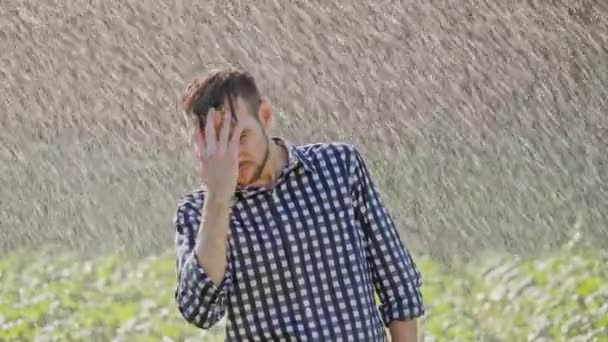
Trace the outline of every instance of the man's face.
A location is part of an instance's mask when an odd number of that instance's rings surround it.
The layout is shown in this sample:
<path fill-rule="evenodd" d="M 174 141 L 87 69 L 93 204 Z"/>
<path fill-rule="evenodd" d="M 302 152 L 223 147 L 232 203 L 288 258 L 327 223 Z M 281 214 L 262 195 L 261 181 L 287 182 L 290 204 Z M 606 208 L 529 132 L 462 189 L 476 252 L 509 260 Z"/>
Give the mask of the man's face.
<path fill-rule="evenodd" d="M 238 184 L 242 186 L 249 185 L 258 180 L 266 163 L 269 151 L 269 143 L 266 131 L 269 121 L 269 111 L 263 114 L 257 113 L 253 116 L 247 106 L 241 98 L 233 99 L 233 107 L 236 118 L 243 128 L 240 139 L 239 154 L 239 167 Z M 227 103 L 223 109 L 229 119 L 230 115 L 230 107 Z M 218 132 L 222 124 L 221 122 L 216 122 L 216 132 Z M 264 102 L 263 106 L 267 105 Z"/>

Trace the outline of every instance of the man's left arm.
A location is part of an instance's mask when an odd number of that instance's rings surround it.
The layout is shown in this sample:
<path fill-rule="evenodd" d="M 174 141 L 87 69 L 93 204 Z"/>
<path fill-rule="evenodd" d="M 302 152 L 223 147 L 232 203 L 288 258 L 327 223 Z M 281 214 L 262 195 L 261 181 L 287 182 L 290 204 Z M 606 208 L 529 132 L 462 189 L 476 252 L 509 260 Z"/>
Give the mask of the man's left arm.
<path fill-rule="evenodd" d="M 385 324 L 389 328 L 393 342 L 410 341 L 417 341 L 417 335 L 416 318 L 421 317 L 425 312 L 421 290 L 421 276 L 409 252 L 401 240 L 392 218 L 384 204 L 360 153 L 353 147 L 351 156 L 350 177 L 353 202 L 357 217 L 365 234 L 365 244 L 374 284 L 381 302 L 380 311 Z"/>

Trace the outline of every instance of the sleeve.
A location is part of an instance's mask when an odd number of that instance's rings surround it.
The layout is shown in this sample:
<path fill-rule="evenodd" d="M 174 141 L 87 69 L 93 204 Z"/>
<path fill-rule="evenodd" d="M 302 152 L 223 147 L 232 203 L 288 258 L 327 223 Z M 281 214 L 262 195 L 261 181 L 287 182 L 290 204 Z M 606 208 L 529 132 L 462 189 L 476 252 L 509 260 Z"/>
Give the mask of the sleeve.
<path fill-rule="evenodd" d="M 177 285 L 175 291 L 175 301 L 180 312 L 186 321 L 202 329 L 209 329 L 214 325 L 225 315 L 227 290 L 231 282 L 230 263 L 228 263 L 224 277 L 219 284 L 215 284 L 202 268 L 197 259 L 194 250 L 198 229 L 200 224 L 199 211 L 187 204 L 182 204 L 178 208 L 174 217 L 174 225 L 176 230 L 175 241 L 177 256 L 176 264 L 177 276 Z"/>
<path fill-rule="evenodd" d="M 409 252 L 401 240 L 392 218 L 382 201 L 377 188 L 373 181 L 362 157 L 354 147 L 351 156 L 351 167 L 350 172 L 353 201 L 356 214 L 365 236 L 365 243 L 368 261 L 372 272 L 372 278 L 380 300 L 380 312 L 386 326 L 393 320 L 410 320 L 424 315 L 425 311 L 421 290 L 421 276 Z"/>

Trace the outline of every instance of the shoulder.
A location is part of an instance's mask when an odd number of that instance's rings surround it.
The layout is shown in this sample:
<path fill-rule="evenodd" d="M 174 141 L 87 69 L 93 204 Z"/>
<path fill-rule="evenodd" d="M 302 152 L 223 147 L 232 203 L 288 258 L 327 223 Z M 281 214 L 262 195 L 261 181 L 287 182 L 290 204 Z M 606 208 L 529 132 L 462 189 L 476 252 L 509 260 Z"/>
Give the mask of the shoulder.
<path fill-rule="evenodd" d="M 205 196 L 205 189 L 202 187 L 197 188 L 182 194 L 179 198 L 177 202 L 173 217 L 174 223 L 179 230 L 182 227 L 187 226 L 200 220 L 200 216 L 201 210 Z"/>
<path fill-rule="evenodd" d="M 355 164 L 360 157 L 360 153 L 356 145 L 352 143 L 340 141 L 331 141 L 329 142 L 319 142 L 297 145 L 296 148 L 301 155 L 317 164 L 324 164 L 328 163 L 333 164 L 338 163 L 351 166 L 354 162 Z"/>

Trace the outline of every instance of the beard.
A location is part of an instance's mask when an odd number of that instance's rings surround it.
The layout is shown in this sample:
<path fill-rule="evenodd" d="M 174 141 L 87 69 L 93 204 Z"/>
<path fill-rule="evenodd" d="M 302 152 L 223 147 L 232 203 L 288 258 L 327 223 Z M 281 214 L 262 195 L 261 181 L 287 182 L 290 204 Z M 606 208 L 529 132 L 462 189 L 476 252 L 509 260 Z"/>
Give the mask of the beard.
<path fill-rule="evenodd" d="M 259 164 L 252 162 L 246 163 L 245 166 L 248 164 L 253 168 L 253 172 L 250 177 L 242 180 L 241 184 L 245 185 L 250 184 L 260 179 L 262 175 L 268 161 L 270 149 L 268 140 L 266 138 L 265 143 L 264 155 L 261 162 Z"/>

